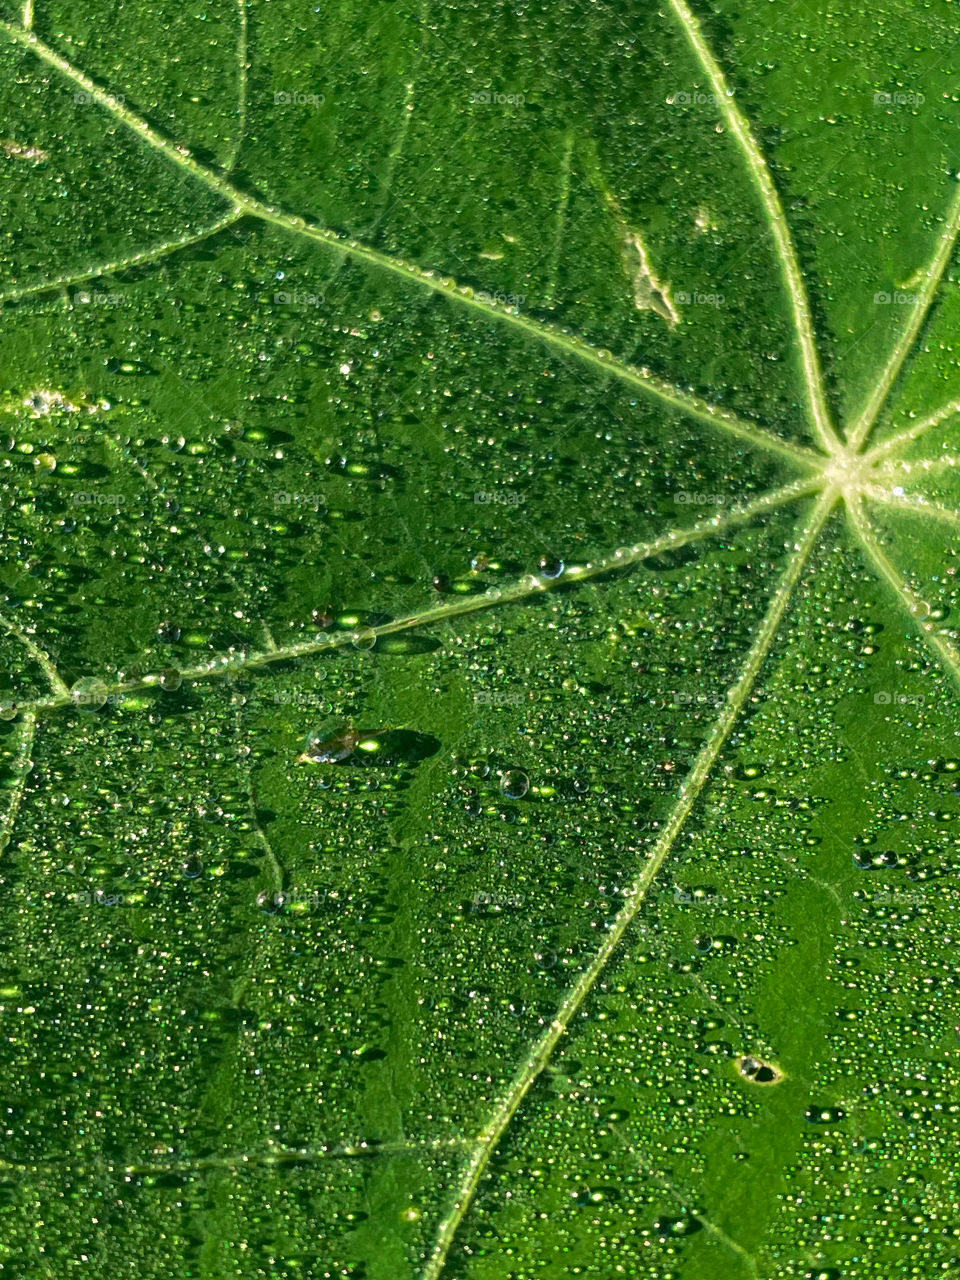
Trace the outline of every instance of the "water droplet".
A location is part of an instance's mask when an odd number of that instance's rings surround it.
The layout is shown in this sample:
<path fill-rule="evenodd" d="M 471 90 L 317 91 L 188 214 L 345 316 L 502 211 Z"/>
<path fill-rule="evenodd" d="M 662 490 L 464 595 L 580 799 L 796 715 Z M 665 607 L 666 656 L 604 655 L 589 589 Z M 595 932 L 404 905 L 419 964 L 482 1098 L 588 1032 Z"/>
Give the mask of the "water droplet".
<path fill-rule="evenodd" d="M 565 566 L 563 561 L 552 556 L 542 555 L 538 561 L 538 570 L 541 575 L 549 579 L 553 579 L 558 577 L 563 573 Z"/>
<path fill-rule="evenodd" d="M 109 693 L 109 689 L 105 682 L 97 678 L 90 677 L 78 680 L 70 689 L 70 695 L 74 704 L 84 711 L 99 711 L 106 703 Z"/>
<path fill-rule="evenodd" d="M 816 1125 L 827 1125 L 836 1123 L 844 1119 L 845 1113 L 841 1108 L 819 1107 L 815 1106 L 807 1109 L 805 1113 L 805 1118 L 808 1123 Z"/>
<path fill-rule="evenodd" d="M 158 683 L 164 691 L 176 691 L 181 687 L 182 681 L 181 673 L 176 668 L 170 667 L 163 670 L 160 674 Z"/>
<path fill-rule="evenodd" d="M 691 1235 L 702 1229 L 702 1224 L 693 1214 L 678 1218 L 659 1218 L 653 1223 L 654 1228 L 661 1237 L 668 1238 L 682 1237 Z"/>
<path fill-rule="evenodd" d="M 509 770 L 502 775 L 500 785 L 501 792 L 510 799 L 521 799 L 528 791 L 530 783 L 527 775 L 519 770 Z"/>
<path fill-rule="evenodd" d="M 342 761 L 352 755 L 360 740 L 359 731 L 352 725 L 348 725 L 336 735 L 326 735 L 315 731 L 308 736 L 304 752 L 298 759 L 298 762 L 320 763 L 334 763 Z"/>

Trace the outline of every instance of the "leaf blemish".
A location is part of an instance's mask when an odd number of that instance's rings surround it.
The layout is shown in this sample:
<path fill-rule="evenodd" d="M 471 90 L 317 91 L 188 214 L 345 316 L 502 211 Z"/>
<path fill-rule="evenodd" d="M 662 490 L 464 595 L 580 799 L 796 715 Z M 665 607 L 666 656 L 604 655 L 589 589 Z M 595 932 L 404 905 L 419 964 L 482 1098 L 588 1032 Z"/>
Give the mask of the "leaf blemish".
<path fill-rule="evenodd" d="M 735 1060 L 735 1065 L 740 1076 L 751 1083 L 759 1085 L 773 1085 L 781 1082 L 784 1078 L 784 1071 L 776 1064 L 768 1062 L 751 1055 L 743 1055 Z"/>

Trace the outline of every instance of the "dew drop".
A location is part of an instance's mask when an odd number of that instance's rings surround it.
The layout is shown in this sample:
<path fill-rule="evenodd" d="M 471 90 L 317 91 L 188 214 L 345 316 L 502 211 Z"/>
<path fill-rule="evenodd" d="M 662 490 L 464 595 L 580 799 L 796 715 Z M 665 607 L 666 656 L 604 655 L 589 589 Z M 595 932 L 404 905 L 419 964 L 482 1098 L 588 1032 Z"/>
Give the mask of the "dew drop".
<path fill-rule="evenodd" d="M 520 799 L 528 792 L 530 783 L 527 775 L 519 770 L 509 770 L 502 775 L 500 785 L 501 792 L 510 799 Z"/>
<path fill-rule="evenodd" d="M 808 1123 L 815 1125 L 827 1125 L 836 1123 L 844 1119 L 845 1113 L 842 1109 L 829 1107 L 809 1107 L 804 1114 Z"/>
<path fill-rule="evenodd" d="M 659 1218 L 653 1223 L 654 1228 L 661 1237 L 668 1238 L 674 1238 L 692 1235 L 702 1229 L 702 1224 L 693 1214 L 678 1218 Z"/>
<path fill-rule="evenodd" d="M 70 695 L 74 704 L 83 710 L 93 712 L 101 709 L 106 703 L 109 692 L 109 688 L 104 681 L 92 677 L 79 679 L 70 689 Z"/>
<path fill-rule="evenodd" d="M 304 753 L 298 758 L 299 762 L 320 763 L 339 763 L 352 755 L 360 740 L 360 733 L 353 725 L 347 725 L 343 730 L 331 736 L 315 732 L 308 735 Z"/>
<path fill-rule="evenodd" d="M 563 561 L 554 557 L 544 555 L 539 558 L 538 563 L 538 570 L 545 578 L 552 579 L 558 578 L 564 571 L 565 566 Z"/>

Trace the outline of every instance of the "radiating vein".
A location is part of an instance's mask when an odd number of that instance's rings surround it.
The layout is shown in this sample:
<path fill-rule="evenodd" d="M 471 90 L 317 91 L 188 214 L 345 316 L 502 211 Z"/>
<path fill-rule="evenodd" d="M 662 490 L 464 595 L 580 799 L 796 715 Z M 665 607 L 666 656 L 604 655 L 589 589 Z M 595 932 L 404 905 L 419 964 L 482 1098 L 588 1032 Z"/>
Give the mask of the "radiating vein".
<path fill-rule="evenodd" d="M 684 0 L 670 0 L 671 6 L 716 94 L 719 110 L 744 156 L 749 173 L 759 193 L 770 225 L 787 288 L 801 350 L 807 400 L 816 437 L 827 452 L 836 452 L 840 447 L 840 441 L 833 427 L 823 388 L 823 380 L 807 291 L 781 201 L 766 162 L 755 140 L 745 117 L 735 103 L 723 72 L 708 46 L 698 21 Z"/>
<path fill-rule="evenodd" d="M 15 781 L 9 793 L 8 806 L 0 818 L 0 852 L 6 849 L 11 839 L 13 828 L 21 807 L 29 770 L 28 766 L 36 734 L 38 717 L 35 712 L 27 712 L 22 718 L 17 728 L 18 737 L 16 758 L 13 767 Z"/>
<path fill-rule="evenodd" d="M 29 634 L 4 617 L 0 616 L 0 628 L 15 638 L 27 651 L 42 669 L 49 683 L 56 693 L 58 701 L 71 698 L 69 689 L 59 672 L 52 658 L 32 638 Z"/>
<path fill-rule="evenodd" d="M 383 1156 L 406 1155 L 419 1151 L 459 1150 L 468 1144 L 461 1136 L 431 1139 L 375 1142 L 362 1141 L 355 1144 L 333 1144 L 297 1149 L 279 1148 L 258 1152 L 212 1155 L 190 1159 L 146 1162 L 127 1165 L 115 1165 L 106 1161 L 94 1166 L 86 1155 L 74 1161 L 69 1158 L 31 1162 L 0 1158 L 0 1172 L 16 1173 L 57 1172 L 81 1168 L 89 1172 L 92 1166 L 100 1171 L 136 1177 L 226 1169 L 238 1170 L 250 1167 L 296 1165 L 329 1161 L 350 1161 Z"/>
<path fill-rule="evenodd" d="M 892 480 L 897 477 L 898 471 L 908 475 L 916 471 L 926 477 L 940 474 L 944 471 L 960 469 L 960 457 L 950 454 L 945 454 L 933 459 L 921 458 L 908 460 L 894 457 L 880 465 L 875 472 L 878 478 Z"/>
<path fill-rule="evenodd" d="M 848 434 L 848 444 L 858 449 L 867 438 L 887 402 L 889 395 L 905 361 L 913 349 L 921 329 L 928 315 L 960 234 L 960 187 L 951 202 L 945 225 L 940 235 L 937 249 L 923 275 L 923 283 L 920 289 L 921 302 L 907 308 L 908 320 L 863 410 Z"/>
<path fill-rule="evenodd" d="M 552 1057 L 553 1051 L 597 983 L 637 915 L 650 888 L 680 834 L 754 686 L 775 639 L 794 592 L 836 498 L 829 492 L 820 496 L 807 523 L 802 530 L 736 682 L 728 692 L 725 705 L 679 791 L 677 801 L 647 861 L 628 892 L 626 904 L 618 914 L 598 951 L 565 997 L 558 1013 L 522 1065 L 478 1138 L 473 1155 L 465 1167 L 453 1206 L 440 1227 L 436 1242 L 423 1274 L 423 1280 L 439 1280 L 458 1230 L 470 1208 L 492 1156 L 525 1097 Z"/>
<path fill-rule="evenodd" d="M 866 461 L 872 464 L 892 454 L 902 447 L 922 437 L 950 417 L 960 413 L 960 401 L 950 401 L 923 419 L 897 435 L 880 443 L 864 455 Z"/>
<path fill-rule="evenodd" d="M 230 150 L 226 165 L 226 172 L 232 170 L 238 158 L 243 141 L 246 125 L 248 81 L 248 29 L 247 0 L 236 0 L 238 15 L 237 64 L 238 79 L 237 92 L 237 106 L 238 128 L 237 137 Z"/>
<path fill-rule="evenodd" d="M 510 603 L 518 603 L 561 586 L 577 583 L 631 566 L 649 557 L 710 536 L 719 536 L 765 512 L 769 512 L 820 489 L 819 477 L 794 481 L 722 515 L 717 515 L 643 543 L 621 548 L 606 556 L 582 565 L 569 565 L 558 580 L 526 575 L 510 585 L 454 600 L 364 630 L 364 640 L 380 638 Z M 243 671 L 342 649 L 355 642 L 356 632 L 343 632 L 250 653 L 237 652 L 221 654 L 200 665 L 180 671 L 181 679 L 188 682 L 230 677 Z M 136 680 L 104 686 L 108 695 L 127 695 L 158 688 L 162 673 L 153 673 Z M 60 695 L 20 705 L 25 710 L 48 711 L 74 704 L 68 689 Z"/>
<path fill-rule="evenodd" d="M 243 215 L 243 211 L 236 207 L 223 217 L 205 228 L 154 246 L 141 252 L 31 284 L 10 287 L 0 291 L 0 303 L 21 300 L 28 297 L 79 284 L 159 260 L 181 249 L 200 242 L 237 222 Z"/>
<path fill-rule="evenodd" d="M 28 30 L 0 18 L 0 30 L 90 94 L 107 111 L 153 149 L 223 198 L 235 209 L 288 232 L 320 243 L 340 254 L 365 261 L 502 322 L 621 381 L 674 408 L 768 452 L 777 453 L 810 471 L 820 463 L 817 455 L 713 405 L 655 375 L 648 369 L 631 366 L 575 335 L 501 303 L 476 296 L 471 288 L 457 284 L 451 277 L 428 270 L 323 227 L 309 224 L 302 218 L 265 203 L 239 190 L 223 175 L 199 162 L 186 147 L 172 143 L 132 110 L 95 84 L 87 75 Z"/>
<path fill-rule="evenodd" d="M 960 653 L 947 637 L 940 634 L 934 623 L 926 619 L 924 615 L 928 613 L 928 606 L 908 586 L 903 575 L 880 546 L 859 502 L 847 502 L 847 508 L 852 525 L 867 556 L 876 571 L 892 590 L 898 601 L 910 617 L 920 634 L 939 662 L 960 686 Z"/>
<path fill-rule="evenodd" d="M 893 508 L 907 514 L 932 519 L 951 526 L 960 530 L 960 512 L 949 509 L 920 495 L 896 494 L 878 485 L 868 485 L 863 490 L 863 496 L 870 501 Z"/>

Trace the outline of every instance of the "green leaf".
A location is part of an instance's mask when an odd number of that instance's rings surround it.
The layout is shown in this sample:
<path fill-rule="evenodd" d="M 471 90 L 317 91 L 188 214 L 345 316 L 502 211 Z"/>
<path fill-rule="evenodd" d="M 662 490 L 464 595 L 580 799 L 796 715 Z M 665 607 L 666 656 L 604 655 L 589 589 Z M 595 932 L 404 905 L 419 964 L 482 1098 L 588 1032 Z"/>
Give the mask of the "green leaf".
<path fill-rule="evenodd" d="M 518 8 L 247 4 L 123 6 L 33 1 L 0 7 L 4 504 L 0 679 L 3 1141 L 0 1145 L 0 1271 L 11 1276 L 352 1277 L 365 1280 L 880 1278 L 960 1275 L 954 1208 L 958 1089 L 958 600 L 960 400 L 956 242 L 960 226 L 952 71 L 926 47 L 956 35 L 947 6 L 848 13 L 676 1 L 641 14 L 566 3 Z"/>

